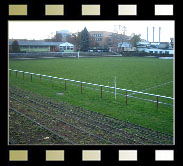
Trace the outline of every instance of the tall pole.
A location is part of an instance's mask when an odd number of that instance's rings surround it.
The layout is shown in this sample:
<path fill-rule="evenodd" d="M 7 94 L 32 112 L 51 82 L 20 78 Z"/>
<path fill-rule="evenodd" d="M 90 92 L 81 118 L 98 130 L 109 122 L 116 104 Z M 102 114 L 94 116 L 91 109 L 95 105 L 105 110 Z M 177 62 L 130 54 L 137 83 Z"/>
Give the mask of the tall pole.
<path fill-rule="evenodd" d="M 158 99 L 158 95 L 157 97 L 157 104 L 156 111 L 158 111 L 158 106 L 159 102 Z"/>
<path fill-rule="evenodd" d="M 160 44 L 160 39 L 161 31 L 161 27 L 159 27 L 159 42 Z"/>
<path fill-rule="evenodd" d="M 115 101 L 116 99 L 116 75 L 115 77 Z"/>
<path fill-rule="evenodd" d="M 78 52 L 78 60 L 79 58 L 79 50 Z"/>
<path fill-rule="evenodd" d="M 153 26 L 153 43 L 154 41 L 154 30 L 155 28 Z"/>

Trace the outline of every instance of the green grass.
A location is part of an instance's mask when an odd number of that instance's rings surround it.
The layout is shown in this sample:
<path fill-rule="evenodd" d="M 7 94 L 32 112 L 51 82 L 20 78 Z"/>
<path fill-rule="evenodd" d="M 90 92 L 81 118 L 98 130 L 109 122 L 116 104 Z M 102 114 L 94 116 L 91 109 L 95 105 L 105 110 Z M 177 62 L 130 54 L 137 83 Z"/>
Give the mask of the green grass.
<path fill-rule="evenodd" d="M 117 81 L 117 87 L 139 91 L 161 84 L 168 82 L 173 81 L 173 60 L 165 60 L 153 58 L 127 57 L 119 57 L 115 58 L 82 58 L 78 59 L 72 58 L 48 59 L 42 60 L 9 60 L 9 68 L 14 69 L 60 77 L 110 86 L 114 86 L 114 78 L 116 75 Z M 73 86 L 67 84 L 67 90 L 64 89 L 64 83 L 55 82 L 52 87 L 50 80 L 44 80 L 40 83 L 39 78 L 33 78 L 32 83 L 29 76 L 25 76 L 24 81 L 22 78 L 22 73 L 18 73 L 18 78 L 15 77 L 15 73 L 12 73 L 9 80 L 10 84 L 18 86 L 34 92 L 73 104 L 88 109 L 136 124 L 159 131 L 164 132 L 169 134 L 173 134 L 173 108 L 170 106 L 159 104 L 158 112 L 156 109 L 156 103 L 147 102 L 145 101 L 132 98 L 128 98 L 128 103 L 126 106 L 126 100 L 125 96 L 117 95 L 117 101 L 114 100 L 114 94 L 105 92 L 103 92 L 103 98 L 100 97 L 100 90 L 96 91 L 84 88 L 82 96 L 80 87 Z M 145 91 L 150 93 L 173 97 L 173 82 L 165 85 Z M 55 95 L 59 92 L 64 92 L 64 95 L 60 96 Z M 172 101 L 160 99 L 160 101 L 172 103 Z M 113 89 L 104 89 L 113 92 Z M 151 97 L 151 99 L 156 100 L 156 97 Z M 126 94 L 125 93 L 120 91 L 120 93 Z M 145 97 L 141 95 L 140 97 Z"/>

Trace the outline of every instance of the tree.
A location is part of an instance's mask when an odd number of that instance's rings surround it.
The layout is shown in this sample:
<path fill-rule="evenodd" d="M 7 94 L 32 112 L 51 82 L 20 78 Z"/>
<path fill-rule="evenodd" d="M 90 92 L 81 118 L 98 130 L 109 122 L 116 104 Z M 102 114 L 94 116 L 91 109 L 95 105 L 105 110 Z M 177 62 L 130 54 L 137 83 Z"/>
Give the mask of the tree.
<path fill-rule="evenodd" d="M 58 42 L 62 42 L 62 34 L 56 33 L 56 35 L 54 37 L 55 41 Z"/>
<path fill-rule="evenodd" d="M 91 48 L 95 48 L 99 47 L 99 43 L 95 41 L 95 38 L 90 35 L 89 36 L 89 47 Z"/>
<path fill-rule="evenodd" d="M 140 41 L 141 40 L 140 35 L 141 37 L 140 33 L 139 35 L 134 34 L 130 41 L 130 42 L 134 48 L 135 46 L 136 48 L 136 43 Z"/>
<path fill-rule="evenodd" d="M 49 42 L 62 42 L 63 39 L 62 34 L 57 33 L 57 34 L 52 37 L 49 39 L 44 39 L 44 41 Z"/>
<path fill-rule="evenodd" d="M 70 43 L 74 44 L 74 45 L 76 49 L 76 50 L 80 50 L 81 48 L 81 32 L 76 33 L 78 34 L 72 34 L 71 36 L 67 36 L 66 41 Z"/>
<path fill-rule="evenodd" d="M 16 52 L 14 53 L 20 52 L 20 48 L 17 40 L 16 40 L 12 42 L 12 52 Z"/>
<path fill-rule="evenodd" d="M 90 39 L 88 31 L 86 27 L 85 26 L 84 30 L 81 31 L 81 50 L 84 51 L 88 51 L 90 43 L 90 41 L 89 43 Z"/>

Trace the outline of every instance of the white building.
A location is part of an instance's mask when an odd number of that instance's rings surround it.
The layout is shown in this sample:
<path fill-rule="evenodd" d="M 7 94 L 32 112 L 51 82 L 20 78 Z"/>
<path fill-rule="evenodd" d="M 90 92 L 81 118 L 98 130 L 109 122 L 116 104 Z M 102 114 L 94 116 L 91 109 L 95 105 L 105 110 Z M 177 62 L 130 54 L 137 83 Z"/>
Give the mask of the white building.
<path fill-rule="evenodd" d="M 145 51 L 145 49 L 146 49 L 150 46 L 150 42 L 146 41 L 141 42 L 143 41 L 139 42 L 137 42 L 136 45 L 136 50 L 139 51 Z"/>
<path fill-rule="evenodd" d="M 167 42 L 150 42 L 152 43 L 148 42 L 138 42 L 137 45 L 137 51 L 138 51 L 142 52 L 141 51 L 149 53 L 158 54 L 174 54 L 174 50 L 171 48 L 169 43 Z"/>
<path fill-rule="evenodd" d="M 136 48 L 132 46 L 132 44 L 128 42 L 120 42 L 122 43 L 118 43 L 118 52 L 123 51 L 136 51 Z"/>
<path fill-rule="evenodd" d="M 65 52 L 74 52 L 74 45 L 68 42 L 65 42 L 59 45 L 60 51 Z"/>
<path fill-rule="evenodd" d="M 144 52 L 158 54 L 174 54 L 174 50 L 172 49 L 166 49 L 152 48 L 146 48 L 144 51 Z"/>

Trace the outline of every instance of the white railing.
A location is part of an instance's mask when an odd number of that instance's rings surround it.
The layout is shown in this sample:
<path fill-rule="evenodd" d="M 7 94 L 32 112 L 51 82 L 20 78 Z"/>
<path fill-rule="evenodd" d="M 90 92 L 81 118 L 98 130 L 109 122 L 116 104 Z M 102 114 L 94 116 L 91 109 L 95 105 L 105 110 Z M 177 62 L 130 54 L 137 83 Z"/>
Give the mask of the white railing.
<path fill-rule="evenodd" d="M 17 73 L 23 73 L 23 78 L 24 76 L 24 74 L 30 74 L 30 76 L 31 82 L 33 78 L 31 77 L 34 75 L 39 77 L 40 79 L 40 81 L 43 77 L 51 79 L 51 80 L 56 79 L 59 81 L 62 80 L 64 80 L 66 85 L 66 83 L 66 81 L 79 83 L 82 85 L 76 85 L 71 83 L 67 83 L 68 84 L 75 86 L 77 86 L 81 87 L 81 94 L 82 92 L 82 88 L 89 88 L 95 90 L 101 91 L 101 99 L 102 97 L 102 92 L 107 92 L 115 94 L 122 95 L 126 96 L 126 104 L 127 102 L 127 97 L 130 97 L 146 101 L 153 102 L 157 102 L 157 107 L 159 103 L 160 103 L 173 106 L 173 104 L 162 102 L 159 101 L 159 98 L 170 99 L 170 100 L 174 100 L 174 98 L 172 97 L 163 96 L 155 94 L 147 93 L 145 92 L 132 90 L 119 88 L 109 86 L 96 84 L 94 83 L 90 83 L 74 80 L 69 79 L 65 78 L 63 78 L 51 76 L 40 74 L 33 73 L 29 72 L 21 71 L 17 70 L 9 69 L 11 76 L 11 71 L 12 71 L 16 72 L 16 76 L 17 78 Z M 156 100 L 146 99 L 139 97 L 135 97 L 134 94 L 139 94 L 147 96 L 155 96 L 157 98 Z M 87 85 L 93 85 L 95 87 L 99 87 L 102 89 L 90 88 L 92 87 L 87 87 Z M 101 88 L 115 89 L 114 90 L 114 92 L 110 91 L 107 91 Z M 126 94 L 116 93 L 116 90 L 122 91 L 126 92 Z M 65 88 L 66 90 L 66 86 L 65 84 Z M 130 93 L 132 94 L 127 94 Z"/>

